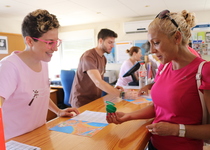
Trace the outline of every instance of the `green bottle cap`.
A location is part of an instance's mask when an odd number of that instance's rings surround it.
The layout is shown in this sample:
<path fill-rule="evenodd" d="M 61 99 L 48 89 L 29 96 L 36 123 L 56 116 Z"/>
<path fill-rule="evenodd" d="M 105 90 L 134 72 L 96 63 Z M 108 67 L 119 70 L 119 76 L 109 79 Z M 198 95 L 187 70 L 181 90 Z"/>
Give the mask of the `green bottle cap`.
<path fill-rule="evenodd" d="M 116 112 L 116 107 L 115 107 L 112 105 L 106 105 L 106 110 L 108 113 L 112 113 Z"/>
<path fill-rule="evenodd" d="M 115 104 L 109 101 L 104 101 L 109 105 L 115 105 Z"/>

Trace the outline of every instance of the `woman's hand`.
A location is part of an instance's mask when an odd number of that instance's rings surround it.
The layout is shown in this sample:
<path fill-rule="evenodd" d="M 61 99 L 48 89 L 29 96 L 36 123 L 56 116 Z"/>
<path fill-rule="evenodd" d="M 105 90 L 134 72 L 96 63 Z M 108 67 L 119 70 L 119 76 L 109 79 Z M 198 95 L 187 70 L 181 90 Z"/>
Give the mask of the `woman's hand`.
<path fill-rule="evenodd" d="M 121 112 L 116 112 L 114 113 L 107 113 L 107 115 L 106 119 L 108 123 L 111 123 L 120 124 L 124 122 L 129 120 L 129 118 L 130 118 L 128 114 Z"/>
<path fill-rule="evenodd" d="M 140 89 L 138 94 L 139 96 L 142 95 L 146 94 L 147 96 L 149 93 L 149 87 L 147 85 L 145 86 Z"/>
<path fill-rule="evenodd" d="M 60 117 L 72 117 L 76 114 L 77 116 L 79 113 L 79 112 L 77 108 L 67 108 L 65 109 L 60 109 L 57 114 L 59 118 Z"/>
<path fill-rule="evenodd" d="M 145 94 L 146 95 L 150 94 L 149 93 L 150 88 L 151 89 L 154 84 L 154 82 L 149 84 L 148 84 L 141 88 L 139 91 L 138 95 L 140 96 Z"/>
<path fill-rule="evenodd" d="M 114 87 L 120 91 L 124 91 L 123 87 L 119 86 Z"/>
<path fill-rule="evenodd" d="M 161 122 L 157 123 L 154 123 L 147 126 L 146 127 L 150 133 L 151 132 L 153 134 L 159 135 L 162 136 L 178 136 L 179 134 L 179 124 L 174 124 L 166 122 Z"/>

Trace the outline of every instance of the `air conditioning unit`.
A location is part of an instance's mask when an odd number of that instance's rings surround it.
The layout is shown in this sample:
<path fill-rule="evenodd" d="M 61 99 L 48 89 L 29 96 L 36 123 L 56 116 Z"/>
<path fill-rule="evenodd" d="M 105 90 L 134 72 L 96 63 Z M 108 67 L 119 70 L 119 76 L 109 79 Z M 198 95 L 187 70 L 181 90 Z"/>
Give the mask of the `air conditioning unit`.
<path fill-rule="evenodd" d="M 126 34 L 137 33 L 147 32 L 148 28 L 148 26 L 151 22 L 153 20 L 144 20 L 142 21 L 125 22 L 124 25 L 124 31 Z"/>

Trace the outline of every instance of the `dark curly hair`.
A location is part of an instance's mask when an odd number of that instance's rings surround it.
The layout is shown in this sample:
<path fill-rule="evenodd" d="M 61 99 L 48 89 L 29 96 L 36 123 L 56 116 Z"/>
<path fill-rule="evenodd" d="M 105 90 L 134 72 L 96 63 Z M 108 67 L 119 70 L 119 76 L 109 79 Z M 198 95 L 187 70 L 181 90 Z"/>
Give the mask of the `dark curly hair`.
<path fill-rule="evenodd" d="M 45 33 L 52 29 L 57 28 L 59 28 L 60 25 L 55 15 L 51 14 L 46 10 L 44 10 L 38 9 L 28 14 L 24 19 L 22 23 L 22 33 L 23 37 L 25 37 L 27 36 L 39 38 L 40 37 Z"/>

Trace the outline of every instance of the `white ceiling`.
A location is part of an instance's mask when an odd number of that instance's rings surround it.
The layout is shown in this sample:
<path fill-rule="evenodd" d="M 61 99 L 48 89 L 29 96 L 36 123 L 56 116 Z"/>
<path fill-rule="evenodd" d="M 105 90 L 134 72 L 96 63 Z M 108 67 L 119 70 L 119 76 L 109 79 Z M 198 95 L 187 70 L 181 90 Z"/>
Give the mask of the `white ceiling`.
<path fill-rule="evenodd" d="M 174 12 L 183 10 L 185 9 L 189 11 L 210 11 L 210 0 L 0 0 L 0 16 L 9 19 L 14 19 L 20 21 L 22 21 L 24 17 L 30 12 L 37 9 L 47 9 L 51 13 L 55 14 L 58 18 L 62 26 L 71 25 L 83 24 L 108 21 L 124 19 L 129 18 L 134 18 L 144 16 L 149 16 L 153 15 L 155 16 L 161 11 L 165 9 L 170 10 Z"/>

